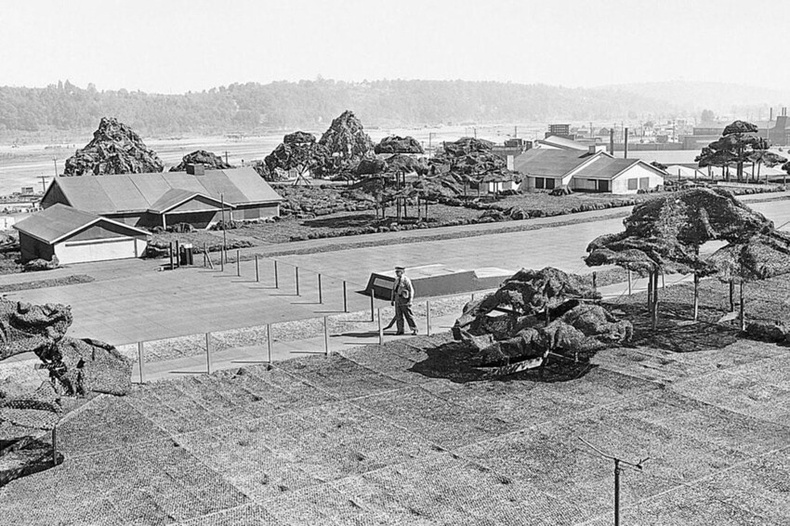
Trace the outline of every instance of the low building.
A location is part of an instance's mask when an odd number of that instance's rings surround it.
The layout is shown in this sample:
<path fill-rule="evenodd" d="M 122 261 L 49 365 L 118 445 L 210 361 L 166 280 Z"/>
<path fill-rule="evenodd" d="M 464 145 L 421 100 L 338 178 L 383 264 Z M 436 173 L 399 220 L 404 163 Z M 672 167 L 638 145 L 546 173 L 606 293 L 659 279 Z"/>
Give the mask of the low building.
<path fill-rule="evenodd" d="M 546 149 L 536 149 L 526 152 L 516 160 L 516 170 L 525 177 L 520 189 L 528 191 L 541 190 L 551 190 L 565 185 L 575 191 L 586 192 L 607 192 L 621 194 L 636 193 L 640 190 L 649 191 L 664 183 L 664 172 L 646 162 L 636 159 L 623 159 L 615 158 L 606 152 L 596 151 L 591 147 L 590 151 L 585 152 L 570 150 Z"/>
<path fill-rule="evenodd" d="M 57 177 L 52 182 L 42 198 L 41 205 L 45 209 L 58 203 L 134 226 L 145 228 L 164 227 L 178 223 L 187 223 L 197 228 L 205 228 L 225 218 L 240 221 L 274 217 L 279 215 L 279 205 L 282 199 L 251 167 L 223 170 L 204 170 L 197 166 L 189 172 L 171 172 L 92 176 Z"/>
<path fill-rule="evenodd" d="M 12 225 L 18 232 L 23 263 L 35 259 L 44 259 L 50 261 L 55 255 L 61 264 L 66 264 L 141 257 L 146 252 L 148 232 L 116 221 L 57 203 Z"/>

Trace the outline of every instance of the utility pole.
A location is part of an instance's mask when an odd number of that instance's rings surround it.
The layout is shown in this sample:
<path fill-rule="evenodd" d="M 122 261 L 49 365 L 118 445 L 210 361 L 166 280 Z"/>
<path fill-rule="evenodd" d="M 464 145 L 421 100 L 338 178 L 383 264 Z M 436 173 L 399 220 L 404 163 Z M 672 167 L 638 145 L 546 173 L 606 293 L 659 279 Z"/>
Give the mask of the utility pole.
<path fill-rule="evenodd" d="M 42 192 L 43 194 L 46 190 L 46 176 L 44 175 L 42 175 L 37 178 L 41 179 L 42 187 Z"/>
<path fill-rule="evenodd" d="M 54 165 L 55 169 L 55 177 L 59 176 L 58 175 L 57 158 L 53 158 Z"/>
<path fill-rule="evenodd" d="M 606 453 L 602 451 L 585 440 L 580 437 L 576 437 L 582 442 L 597 453 L 604 458 L 614 461 L 614 526 L 620 526 L 619 508 L 620 482 L 621 464 L 642 471 L 643 467 L 643 463 L 650 459 L 647 457 L 635 464 Z"/>

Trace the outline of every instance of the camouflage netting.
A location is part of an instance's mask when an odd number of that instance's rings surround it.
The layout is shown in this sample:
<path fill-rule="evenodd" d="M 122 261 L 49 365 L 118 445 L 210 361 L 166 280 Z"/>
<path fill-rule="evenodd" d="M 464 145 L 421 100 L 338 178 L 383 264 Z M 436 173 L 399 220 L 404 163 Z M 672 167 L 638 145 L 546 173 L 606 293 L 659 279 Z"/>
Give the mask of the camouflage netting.
<path fill-rule="evenodd" d="M 585 300 L 600 300 L 600 295 L 585 285 L 577 278 L 554 268 L 548 267 L 539 271 L 523 269 L 505 281 L 497 291 L 475 302 L 468 304 L 452 329 L 455 340 L 465 341 L 477 350 L 482 367 L 506 367 L 505 372 L 516 372 L 508 367 L 518 363 L 519 370 L 543 366 L 549 353 L 574 353 L 589 351 L 630 340 L 633 330 L 630 322 L 618 320 L 600 305 L 585 303 Z"/>
<path fill-rule="evenodd" d="M 331 164 L 326 169 L 329 175 L 338 174 L 345 170 L 355 171 L 357 166 L 362 159 L 372 157 L 374 153 L 374 146 L 371 139 L 364 131 L 362 123 L 356 117 L 353 112 L 346 110 L 340 116 L 333 120 L 329 128 L 322 136 L 318 144 L 326 148 Z"/>
<path fill-rule="evenodd" d="M 493 144 L 489 141 L 466 137 L 451 143 L 444 143 L 442 149 L 430 161 L 430 171 L 432 175 L 443 174 L 453 180 L 454 185 L 460 189 L 457 195 L 461 194 L 465 184 L 510 181 L 520 181 L 519 174 L 508 170 L 506 160 L 493 152 Z"/>
<path fill-rule="evenodd" d="M 175 166 L 169 169 L 170 172 L 185 172 L 187 169 L 187 165 L 201 165 L 208 169 L 217 169 L 218 170 L 230 169 L 235 168 L 220 157 L 213 153 L 205 150 L 197 150 L 182 157 L 182 162 Z"/>
<path fill-rule="evenodd" d="M 85 395 L 95 392 L 123 395 L 131 390 L 131 362 L 109 344 L 89 339 L 76 339 L 64 336 L 72 321 L 71 309 L 67 306 L 50 304 L 38 305 L 0 300 L 0 334 L 2 341 L 0 348 L 0 365 L 4 366 L 0 375 L 0 439 L 8 442 L 15 432 L 17 437 L 25 434 L 24 429 L 49 429 L 58 422 L 60 411 L 60 401 L 63 396 Z M 34 353 L 43 363 L 42 372 L 46 372 L 49 377 L 43 384 L 34 386 L 24 380 L 5 373 L 12 366 L 1 363 L 7 358 L 24 353 Z M 40 384 L 41 377 L 34 382 Z"/>
<path fill-rule="evenodd" d="M 375 154 L 424 154 L 424 150 L 419 142 L 411 136 L 402 137 L 398 136 L 388 136 L 381 140 L 381 142 L 375 146 Z"/>
<path fill-rule="evenodd" d="M 696 249 L 707 241 L 721 240 L 736 244 L 747 242 L 756 236 L 773 232 L 773 224 L 761 214 L 752 210 L 738 201 L 727 190 L 717 189 L 695 188 L 651 199 L 634 207 L 632 214 L 624 220 L 625 232 L 601 236 L 592 241 L 587 249 L 589 254 L 586 261 L 590 266 L 613 264 L 643 273 L 650 272 L 658 268 L 686 273 L 694 271 L 702 275 L 715 272 L 711 265 L 699 257 Z"/>
<path fill-rule="evenodd" d="M 291 134 L 285 135 L 281 144 L 265 158 L 263 167 L 266 171 L 262 175 L 268 180 L 277 180 L 285 178 L 290 170 L 295 170 L 300 174 L 308 172 L 314 176 L 322 176 L 326 165 L 329 161 L 330 155 L 328 148 L 318 143 L 314 135 L 304 132 L 298 131 Z"/>
<path fill-rule="evenodd" d="M 100 122 L 99 127 L 94 133 L 93 139 L 82 149 L 76 151 L 75 155 L 67 159 L 63 175 L 70 176 L 161 172 L 165 167 L 155 152 L 147 148 L 141 138 L 130 128 L 116 119 L 104 117 Z"/>

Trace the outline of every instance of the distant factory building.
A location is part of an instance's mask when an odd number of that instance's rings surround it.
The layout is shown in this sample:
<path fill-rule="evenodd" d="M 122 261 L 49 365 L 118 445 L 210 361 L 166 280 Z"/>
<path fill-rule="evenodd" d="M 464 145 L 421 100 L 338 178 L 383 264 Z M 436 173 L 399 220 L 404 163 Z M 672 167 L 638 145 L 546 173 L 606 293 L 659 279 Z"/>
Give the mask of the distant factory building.
<path fill-rule="evenodd" d="M 203 170 L 203 166 L 189 166 L 187 172 L 172 172 L 91 176 L 58 177 L 53 180 L 42 198 L 41 206 L 46 209 L 58 203 L 141 228 L 165 227 L 179 223 L 187 223 L 196 228 L 205 228 L 225 218 L 237 221 L 253 220 L 278 216 L 281 197 L 250 167 L 222 170 Z"/>
<path fill-rule="evenodd" d="M 50 261 L 56 256 L 61 264 L 65 264 L 141 257 L 146 250 L 149 233 L 144 230 L 57 203 L 12 225 L 18 232 L 23 263 L 35 259 L 44 259 Z"/>

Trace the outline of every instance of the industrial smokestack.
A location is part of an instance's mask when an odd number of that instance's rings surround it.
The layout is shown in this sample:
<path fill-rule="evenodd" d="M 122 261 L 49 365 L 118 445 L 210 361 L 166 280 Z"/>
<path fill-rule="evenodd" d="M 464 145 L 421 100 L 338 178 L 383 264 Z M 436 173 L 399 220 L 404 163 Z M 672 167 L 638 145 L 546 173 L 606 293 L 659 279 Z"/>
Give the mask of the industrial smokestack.
<path fill-rule="evenodd" d="M 624 158 L 627 158 L 628 152 L 628 135 L 629 131 L 627 127 L 624 130 Z"/>
<path fill-rule="evenodd" d="M 614 128 L 610 128 L 610 153 L 613 157 L 614 155 Z"/>
<path fill-rule="evenodd" d="M 773 121 L 773 109 L 771 106 L 769 113 L 769 122 L 772 121 Z"/>

